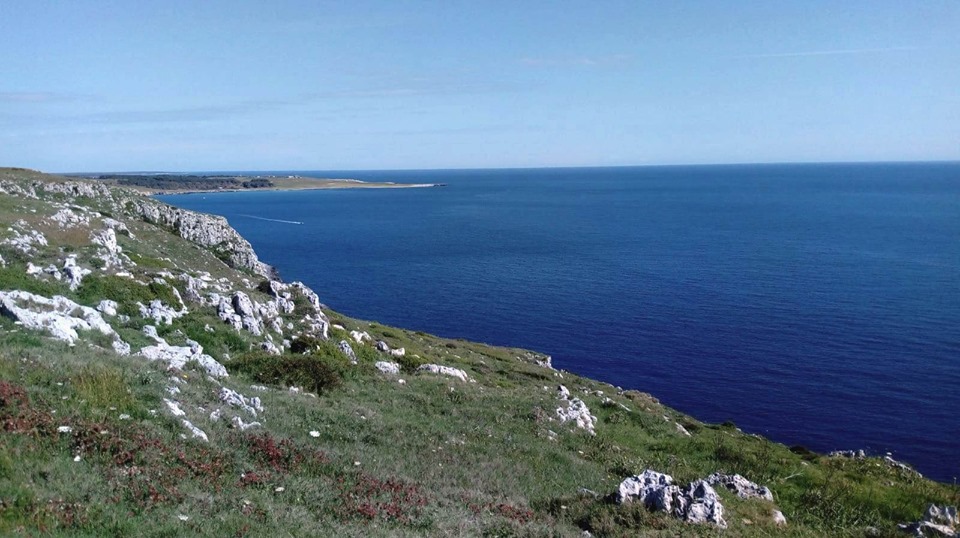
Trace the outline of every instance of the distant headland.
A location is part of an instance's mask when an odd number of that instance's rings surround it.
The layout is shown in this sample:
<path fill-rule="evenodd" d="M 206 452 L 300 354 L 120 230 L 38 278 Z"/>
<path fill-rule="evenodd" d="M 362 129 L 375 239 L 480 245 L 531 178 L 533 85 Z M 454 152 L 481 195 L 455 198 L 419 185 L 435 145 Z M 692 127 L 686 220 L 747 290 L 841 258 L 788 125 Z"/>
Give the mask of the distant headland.
<path fill-rule="evenodd" d="M 101 181 L 106 184 L 131 188 L 146 194 L 179 194 L 254 191 L 275 191 L 331 189 L 393 188 L 420 188 L 446 186 L 442 183 L 416 183 L 368 182 L 355 179 L 339 178 L 319 178 L 294 175 L 256 175 L 216 174 L 137 173 L 135 174 L 76 174 L 71 176 Z"/>

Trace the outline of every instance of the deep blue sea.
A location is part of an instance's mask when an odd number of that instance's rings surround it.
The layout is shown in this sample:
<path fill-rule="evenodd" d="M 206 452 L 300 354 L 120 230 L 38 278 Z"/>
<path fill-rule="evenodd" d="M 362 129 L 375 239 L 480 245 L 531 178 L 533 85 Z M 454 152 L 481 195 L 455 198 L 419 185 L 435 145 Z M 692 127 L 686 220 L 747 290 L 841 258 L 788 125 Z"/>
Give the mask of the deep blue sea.
<path fill-rule="evenodd" d="M 303 280 L 332 308 L 349 315 L 436 334 L 537 350 L 553 355 L 556 366 L 621 386 L 650 392 L 667 404 L 708 422 L 733 421 L 744 430 L 821 451 L 861 448 L 907 461 L 927 475 L 946 482 L 960 476 L 960 163 L 892 164 L 754 165 L 443 171 L 299 171 L 301 175 L 448 184 L 442 188 L 201 194 L 160 197 L 170 204 L 225 216 L 287 280 Z"/>

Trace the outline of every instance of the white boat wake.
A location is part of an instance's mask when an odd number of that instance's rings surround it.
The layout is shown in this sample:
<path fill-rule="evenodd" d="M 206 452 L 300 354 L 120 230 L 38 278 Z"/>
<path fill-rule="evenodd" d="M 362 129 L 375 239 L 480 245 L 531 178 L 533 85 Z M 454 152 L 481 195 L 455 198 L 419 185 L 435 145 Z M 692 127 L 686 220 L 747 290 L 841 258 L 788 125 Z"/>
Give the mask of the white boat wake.
<path fill-rule="evenodd" d="M 261 217 L 245 214 L 241 214 L 240 216 L 261 220 L 275 222 L 291 224 L 300 225 L 305 224 L 300 221 L 295 221 L 276 219 L 267 218 Z"/>

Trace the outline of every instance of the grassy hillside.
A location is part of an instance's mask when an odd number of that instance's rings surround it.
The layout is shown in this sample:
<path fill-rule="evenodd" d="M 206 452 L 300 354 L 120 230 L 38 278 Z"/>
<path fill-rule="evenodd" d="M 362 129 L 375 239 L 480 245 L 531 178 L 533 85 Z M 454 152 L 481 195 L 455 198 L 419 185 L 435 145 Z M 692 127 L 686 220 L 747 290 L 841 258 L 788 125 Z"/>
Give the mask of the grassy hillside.
<path fill-rule="evenodd" d="M 291 286 L 278 296 L 268 279 L 249 268 L 227 266 L 224 245 L 188 242 L 182 229 L 151 224 L 134 202 L 140 195 L 117 189 L 92 192 L 48 186 L 84 184 L 22 170 L 1 169 L 0 182 L 0 291 L 22 290 L 47 298 L 61 295 L 81 306 L 96 307 L 105 299 L 116 302 L 116 314 L 101 314 L 117 336 L 81 328 L 73 345 L 3 316 L 0 322 L 0 535 L 108 536 L 584 536 L 896 536 L 898 523 L 918 520 L 930 503 L 958 505 L 960 488 L 937 483 L 878 458 L 829 457 L 739 431 L 733 424 L 706 424 L 661 405 L 655 397 L 551 369 L 542 354 L 439 337 L 345 317 L 313 301 L 309 290 Z M 774 500 L 744 499 L 718 487 L 728 528 L 686 522 L 635 503 L 619 505 L 612 496 L 622 480 L 649 468 L 668 474 L 682 485 L 715 472 L 736 473 L 773 490 Z M 150 328 L 169 345 L 189 350 L 192 341 L 229 371 L 229 377 L 215 377 L 194 357 L 178 369 L 136 353 L 157 343 Z M 559 384 L 584 403 L 596 418 L 594 435 L 557 416 Z M 278 312 L 225 322 L 217 297 L 234 297 L 239 290 L 258 306 L 279 307 Z M 140 307 L 155 302 L 178 313 L 170 322 L 144 318 Z M 463 370 L 468 380 L 417 370 L 427 363 Z M 69 257 L 88 272 L 72 289 L 65 269 Z M 93 240 L 112 229 L 119 249 L 111 250 Z M 400 374 L 384 374 L 375 364 L 396 361 Z M 113 351 L 117 337 L 133 349 L 126 357 Z M 32 231 L 41 232 L 46 244 L 21 240 Z M 365 332 L 372 338 L 359 344 L 350 331 Z M 774 523 L 774 509 L 785 514 L 787 525 Z M 341 349 L 341 340 L 350 344 L 356 363 Z M 241 404 L 222 395 L 238 392 Z M 206 436 L 197 437 L 184 420 Z"/>

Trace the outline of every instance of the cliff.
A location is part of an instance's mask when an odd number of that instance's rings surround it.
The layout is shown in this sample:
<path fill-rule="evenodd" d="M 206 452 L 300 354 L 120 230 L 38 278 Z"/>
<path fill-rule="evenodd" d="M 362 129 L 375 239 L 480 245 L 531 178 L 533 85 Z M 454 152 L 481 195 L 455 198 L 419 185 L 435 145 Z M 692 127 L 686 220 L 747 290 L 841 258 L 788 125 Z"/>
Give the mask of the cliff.
<path fill-rule="evenodd" d="M 960 489 L 927 480 L 899 461 L 855 452 L 821 455 L 739 431 L 735 426 L 706 424 L 664 406 L 649 394 L 623 389 L 553 369 L 549 357 L 533 352 L 442 338 L 349 318 L 332 310 L 304 283 L 283 283 L 224 218 L 174 208 L 129 190 L 16 169 L 0 169 L 0 526 L 0 534 L 105 535 L 191 535 L 660 536 L 691 535 L 880 536 L 907 531 L 921 536 L 955 532 Z"/>

